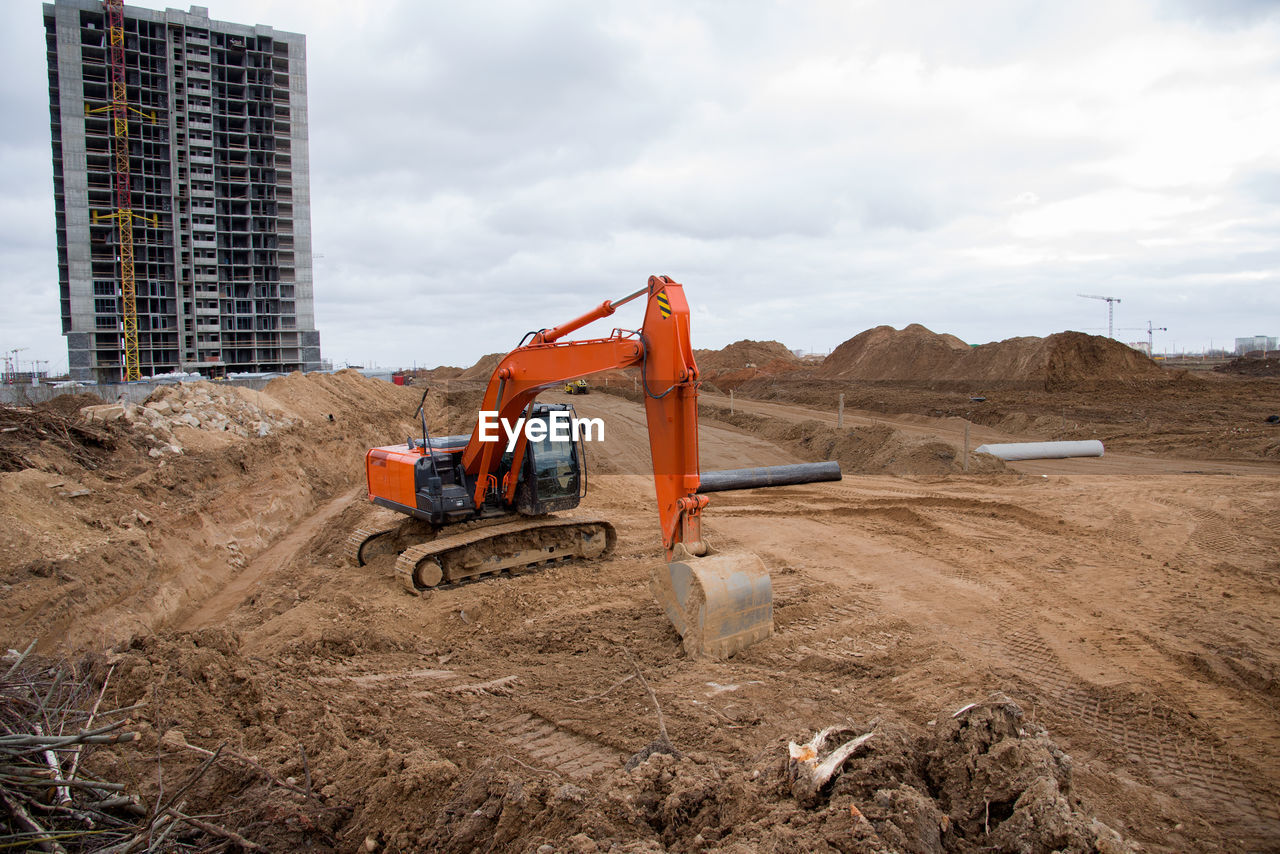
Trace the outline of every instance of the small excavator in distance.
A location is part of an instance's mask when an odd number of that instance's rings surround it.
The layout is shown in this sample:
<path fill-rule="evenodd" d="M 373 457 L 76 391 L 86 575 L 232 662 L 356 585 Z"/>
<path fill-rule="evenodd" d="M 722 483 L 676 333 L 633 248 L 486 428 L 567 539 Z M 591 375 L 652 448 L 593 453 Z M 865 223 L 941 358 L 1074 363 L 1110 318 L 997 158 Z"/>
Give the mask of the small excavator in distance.
<path fill-rule="evenodd" d="M 354 532 L 349 544 L 352 561 L 361 566 L 395 554 L 395 572 L 406 588 L 418 593 L 473 577 L 577 558 L 596 558 L 611 553 L 617 538 L 613 525 L 602 518 L 552 514 L 576 508 L 585 494 L 586 480 L 582 435 L 556 440 L 553 425 L 570 417 L 571 405 L 536 403 L 538 393 L 602 371 L 637 367 L 642 381 L 661 534 L 668 562 L 651 568 L 650 590 L 678 632 L 689 655 L 724 658 L 772 634 L 772 585 L 763 561 L 753 552 L 718 552 L 703 539 L 702 520 L 708 492 L 840 480 L 838 462 L 813 463 L 702 473 L 699 464 L 697 402 L 699 375 L 690 341 L 689 310 L 682 285 L 665 276 L 653 276 L 643 288 L 615 302 L 607 301 L 570 322 L 531 333 L 497 365 L 487 384 L 481 409 L 512 425 L 522 417 L 529 422 L 512 443 L 501 429 L 495 442 L 479 418 L 470 436 L 430 438 L 422 406 L 423 439 L 367 451 L 366 468 L 369 500 L 407 516 L 398 526 Z M 570 341 L 561 339 L 643 295 L 648 300 L 640 331 L 614 329 L 608 337 Z"/>

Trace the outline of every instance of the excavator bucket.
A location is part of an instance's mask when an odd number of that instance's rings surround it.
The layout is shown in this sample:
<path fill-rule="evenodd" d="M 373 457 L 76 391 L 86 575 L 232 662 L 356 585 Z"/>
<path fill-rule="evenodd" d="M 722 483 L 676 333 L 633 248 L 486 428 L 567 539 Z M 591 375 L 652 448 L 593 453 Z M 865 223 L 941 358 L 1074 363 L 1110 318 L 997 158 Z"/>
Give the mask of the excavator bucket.
<path fill-rule="evenodd" d="M 770 577 L 761 559 L 753 553 L 711 553 L 695 558 L 678 543 L 671 563 L 653 568 L 650 584 L 650 590 L 682 638 L 686 652 L 692 657 L 727 658 L 737 652 L 772 635 L 772 589 Z"/>

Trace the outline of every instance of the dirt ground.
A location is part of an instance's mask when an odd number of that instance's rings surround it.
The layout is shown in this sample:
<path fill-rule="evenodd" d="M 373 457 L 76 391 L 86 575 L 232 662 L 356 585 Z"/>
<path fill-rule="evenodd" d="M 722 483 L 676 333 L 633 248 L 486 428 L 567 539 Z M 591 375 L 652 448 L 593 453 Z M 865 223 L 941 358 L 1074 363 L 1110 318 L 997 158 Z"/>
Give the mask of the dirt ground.
<path fill-rule="evenodd" d="M 89 656 L 113 703 L 133 705 L 139 745 L 97 749 L 93 769 L 152 797 L 204 761 L 185 744 L 228 753 L 187 795 L 195 806 L 274 851 L 1275 851 L 1280 845 L 1280 428 L 1253 416 L 1280 409 L 1280 381 L 1220 376 L 1093 393 L 1002 392 L 983 410 L 963 390 L 852 384 L 839 431 L 830 386 L 758 387 L 756 401 L 706 394 L 700 436 L 704 470 L 841 456 L 843 482 L 714 495 L 705 523 L 714 546 L 760 555 L 774 579 L 775 636 L 724 662 L 690 660 L 646 589 L 651 565 L 661 561 L 642 407 L 622 394 L 546 395 L 606 421 L 606 443 L 590 447 L 588 511 L 610 517 L 620 536 L 613 556 L 409 596 L 389 574 L 345 563 L 343 546 L 351 530 L 389 517 L 364 499 L 361 454 L 417 431 L 412 414 L 421 393 L 344 372 L 333 377 L 288 377 L 241 401 L 281 427 L 248 437 L 178 425 L 157 455 L 123 422 L 97 426 L 91 455 L 54 440 L 28 440 L 19 470 L 0 473 L 0 644 L 21 649 L 34 637 L 46 655 Z M 971 443 L 1011 438 L 1104 437 L 1105 458 L 962 467 L 966 419 Z M 871 737 L 826 788 L 812 793 L 796 782 L 787 749 L 831 725 Z M 461 381 L 433 386 L 427 410 L 435 432 L 461 432 L 477 393 Z"/>

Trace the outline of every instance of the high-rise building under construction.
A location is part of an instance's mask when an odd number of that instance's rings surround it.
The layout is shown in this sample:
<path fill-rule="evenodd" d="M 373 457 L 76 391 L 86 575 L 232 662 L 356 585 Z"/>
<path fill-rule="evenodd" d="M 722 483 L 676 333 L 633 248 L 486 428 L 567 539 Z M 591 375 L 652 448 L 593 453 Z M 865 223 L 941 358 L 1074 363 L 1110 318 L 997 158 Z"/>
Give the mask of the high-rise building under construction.
<path fill-rule="evenodd" d="M 180 370 L 216 375 L 234 372 L 311 370 L 322 366 L 313 309 L 305 36 L 264 27 L 211 20 L 205 7 L 159 11 L 123 6 L 120 0 L 58 0 L 43 6 L 47 48 L 61 318 L 73 378 L 108 382 Z"/>

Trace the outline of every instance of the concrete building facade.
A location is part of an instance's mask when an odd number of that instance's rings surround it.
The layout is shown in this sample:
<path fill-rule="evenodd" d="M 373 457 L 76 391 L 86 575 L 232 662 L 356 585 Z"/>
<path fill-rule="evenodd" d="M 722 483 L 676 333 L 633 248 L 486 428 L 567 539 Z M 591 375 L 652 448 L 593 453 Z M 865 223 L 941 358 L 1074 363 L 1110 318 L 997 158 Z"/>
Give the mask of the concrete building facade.
<path fill-rule="evenodd" d="M 305 35 L 209 19 L 207 8 L 193 5 L 189 12 L 125 7 L 124 26 L 139 362 L 143 376 L 180 370 L 216 376 L 232 372 L 311 370 L 321 368 L 320 342 L 314 319 L 310 210 Z M 123 376 L 124 359 L 120 243 L 116 211 L 111 55 L 104 4 L 98 0 L 57 0 L 43 5 L 47 49 L 61 319 L 73 378 L 115 382 Z"/>
<path fill-rule="evenodd" d="M 1276 351 L 1278 339 L 1273 337 L 1257 335 L 1243 338 L 1235 338 L 1235 352 L 1240 355 L 1255 351 L 1272 352 Z"/>

